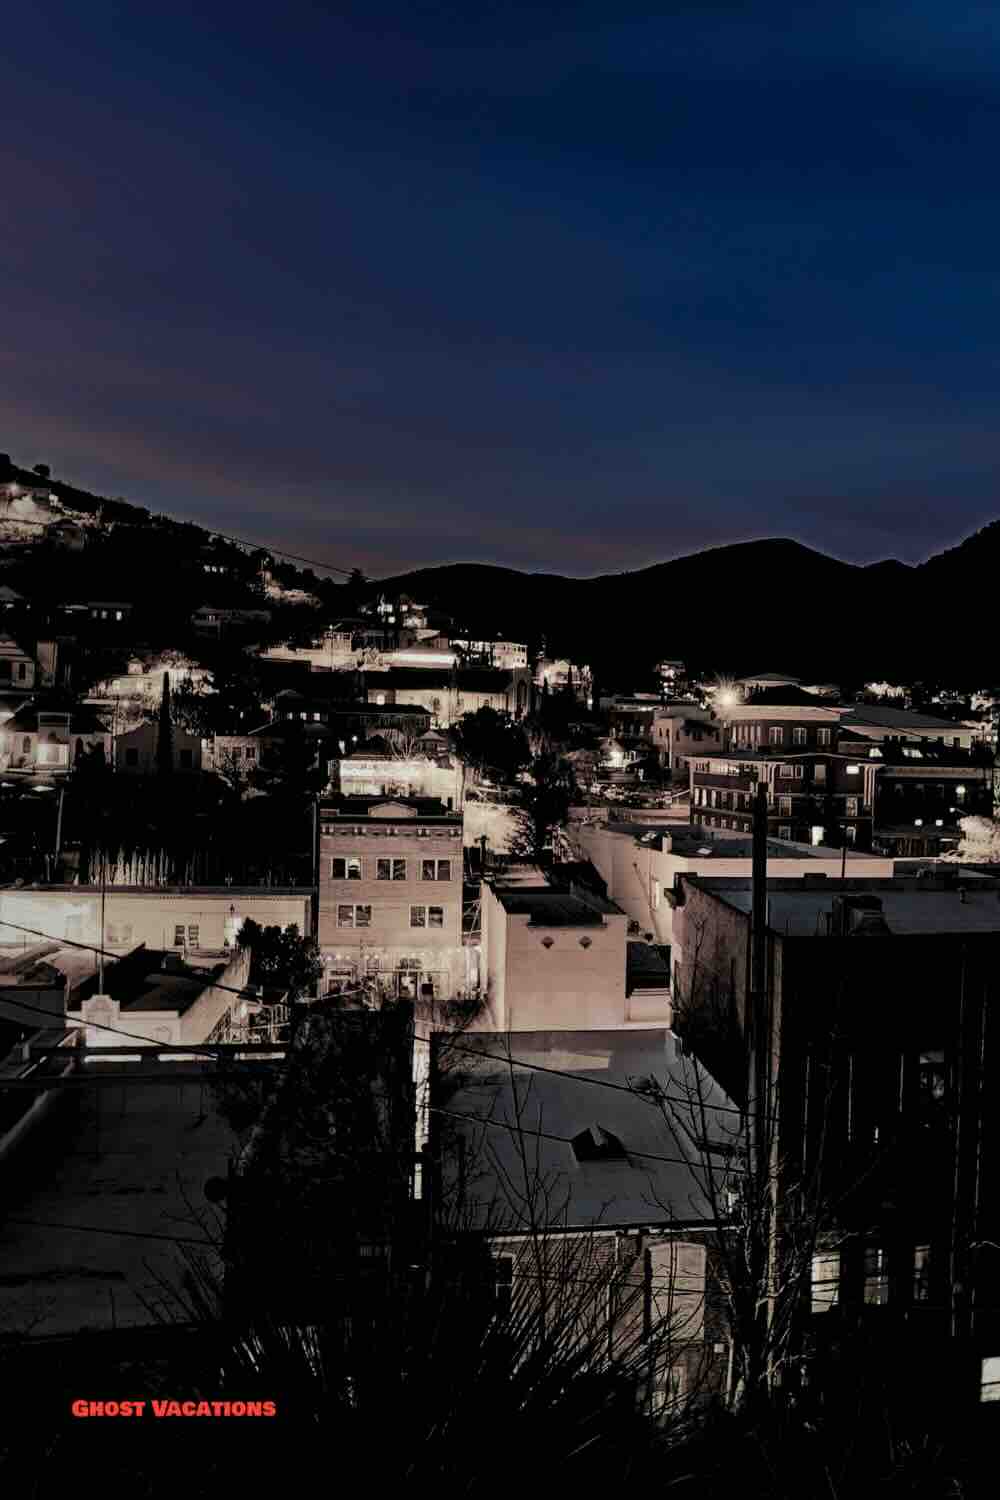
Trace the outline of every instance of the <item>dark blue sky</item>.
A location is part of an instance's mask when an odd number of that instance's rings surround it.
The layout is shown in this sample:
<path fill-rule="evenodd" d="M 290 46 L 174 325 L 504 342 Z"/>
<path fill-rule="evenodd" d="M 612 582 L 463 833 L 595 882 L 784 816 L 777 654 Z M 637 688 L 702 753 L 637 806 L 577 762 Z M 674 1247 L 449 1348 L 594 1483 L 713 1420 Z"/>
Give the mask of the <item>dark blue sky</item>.
<path fill-rule="evenodd" d="M 996 496 L 1000 430 L 1000 15 L 995 6 L 947 3 L 773 3 L 444 5 L 413 0 L 334 4 L 32 2 L 6 15 L 0 118 L 2 318 L 0 322 L 0 448 L 112 495 L 377 574 L 437 561 L 479 560 L 583 574 L 635 567 L 723 541 L 787 534 L 851 560 L 924 556 L 1000 514 Z"/>

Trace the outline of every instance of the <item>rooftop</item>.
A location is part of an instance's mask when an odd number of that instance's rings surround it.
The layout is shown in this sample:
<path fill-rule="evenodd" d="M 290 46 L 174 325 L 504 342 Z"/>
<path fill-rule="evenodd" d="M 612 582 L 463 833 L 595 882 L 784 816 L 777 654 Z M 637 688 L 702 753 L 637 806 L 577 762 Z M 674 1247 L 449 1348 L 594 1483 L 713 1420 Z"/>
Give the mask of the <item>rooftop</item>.
<path fill-rule="evenodd" d="M 960 881 L 951 889 L 939 889 L 933 880 L 905 877 L 848 881 L 831 880 L 827 888 L 803 887 L 800 881 L 767 880 L 770 929 L 782 935 L 800 937 L 826 936 L 824 914 L 831 911 L 834 897 L 845 895 L 874 895 L 881 901 L 883 915 L 890 935 L 969 934 L 1000 934 L 1000 881 L 963 870 Z M 719 878 L 700 875 L 684 878 L 749 917 L 752 901 L 751 882 L 741 878 Z M 959 886 L 965 887 L 964 901 Z"/>
<path fill-rule="evenodd" d="M 708 1216 L 691 1169 L 699 1159 L 677 1116 L 668 1119 L 633 1087 L 652 1079 L 678 1099 L 693 1098 L 694 1063 L 680 1055 L 670 1031 L 653 1030 L 638 1032 L 467 1033 L 461 1066 L 465 1085 L 447 1100 L 455 1114 L 476 1117 L 458 1128 L 478 1166 L 472 1175 L 475 1212 L 519 1224 L 517 1194 L 522 1175 L 516 1124 L 529 1136 L 531 1167 L 539 1182 L 551 1184 L 561 1223 L 612 1226 L 703 1222 Z M 708 1080 L 706 1110 L 709 1137 L 724 1147 L 732 1143 L 732 1123 L 727 1096 Z M 615 1159 L 587 1159 L 574 1149 L 573 1140 L 588 1132 L 620 1144 L 624 1151 Z M 497 1056 L 475 1059 L 469 1054 L 478 1048 Z"/>
<path fill-rule="evenodd" d="M 845 725 L 863 725 L 923 733 L 936 732 L 946 737 L 958 735 L 964 729 L 967 733 L 969 727 L 954 721 L 920 712 L 879 705 L 855 704 L 848 710 L 844 721 Z"/>
<path fill-rule="evenodd" d="M 16 1158 L 5 1185 L 5 1215 L 0 1224 L 0 1262 L 3 1266 L 4 1332 L 39 1336 L 157 1324 L 151 1306 L 162 1300 L 162 1284 L 178 1285 L 182 1272 L 177 1239 L 208 1240 L 206 1229 L 218 1227 L 203 1194 L 207 1179 L 225 1174 L 235 1142 L 230 1129 L 213 1110 L 212 1091 L 200 1081 L 177 1081 L 168 1086 L 126 1080 L 136 1065 L 103 1062 L 96 1087 L 73 1091 L 71 1135 L 63 1112 L 56 1115 L 51 1126 L 34 1135 L 22 1170 Z M 110 1080 L 121 1074 L 121 1086 Z"/>
<path fill-rule="evenodd" d="M 601 926 L 606 915 L 621 916 L 623 912 L 617 905 L 594 891 L 575 888 L 562 890 L 547 886 L 505 888 L 501 885 L 493 885 L 494 894 L 509 915 L 528 916 L 531 925 L 549 927 Z"/>
<path fill-rule="evenodd" d="M 663 848 L 665 841 L 669 843 L 668 852 L 681 858 L 710 857 L 702 852 L 708 850 L 711 856 L 721 859 L 752 859 L 752 836 L 693 825 L 622 823 L 609 821 L 606 825 L 608 832 L 619 836 L 639 839 L 653 847 Z M 835 861 L 839 867 L 844 854 L 843 850 L 821 845 L 817 846 L 785 840 L 769 839 L 766 844 L 768 861 L 776 859 L 815 859 L 818 863 Z M 847 849 L 847 862 L 870 860 L 875 856 Z"/>
<path fill-rule="evenodd" d="M 462 824 L 462 814 L 450 812 L 439 798 L 391 796 L 381 794 L 369 796 L 348 796 L 324 801 L 321 806 L 321 816 L 326 819 L 337 818 L 352 822 L 363 821 L 388 821 L 403 819 L 416 821 L 429 819 L 454 824 Z"/>

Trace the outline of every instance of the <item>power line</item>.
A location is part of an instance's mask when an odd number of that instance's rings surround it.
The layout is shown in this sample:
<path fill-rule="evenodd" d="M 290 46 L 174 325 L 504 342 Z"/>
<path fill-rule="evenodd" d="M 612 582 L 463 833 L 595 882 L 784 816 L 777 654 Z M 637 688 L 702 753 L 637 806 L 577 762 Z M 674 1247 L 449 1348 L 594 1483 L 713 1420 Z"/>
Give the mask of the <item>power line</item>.
<path fill-rule="evenodd" d="M 273 546 L 268 547 L 256 542 L 219 531 L 214 528 L 200 527 L 212 536 L 273 555 L 304 563 L 312 567 L 317 567 L 349 577 L 355 571 L 303 556 Z"/>
<path fill-rule="evenodd" d="M 217 1248 L 214 1241 L 207 1239 L 197 1239 L 189 1237 L 123 1229 L 113 1229 L 95 1225 L 46 1222 L 2 1213 L 0 1217 L 0 1226 L 9 1223 L 38 1228 L 57 1229 L 72 1232 L 79 1232 L 180 1243 Z"/>
<path fill-rule="evenodd" d="M 452 1050 L 506 1064 L 624 1093 L 636 1098 L 643 1098 L 655 1107 L 660 1100 L 686 1105 L 690 1109 L 703 1109 L 745 1117 L 748 1112 L 731 1105 L 712 1104 L 669 1093 L 658 1087 L 656 1095 L 648 1096 L 626 1084 L 617 1084 L 604 1079 L 590 1078 L 510 1055 L 499 1054 L 476 1047 L 464 1047 L 455 1042 L 445 1042 Z M 112 958 L 119 957 L 96 945 L 58 937 L 14 922 L 0 921 L 0 925 L 70 947 Z M 169 1042 L 159 1043 L 145 1036 L 103 1023 L 87 1021 L 86 1025 L 169 1051 L 172 1047 Z M 245 989 L 216 982 L 208 987 L 245 998 Z M 33 1011 L 51 1018 L 51 1012 L 27 1002 L 11 1000 L 20 1009 Z M 339 998 L 366 993 L 365 985 L 356 985 L 340 992 Z M 430 1046 L 435 1039 L 413 1032 L 414 1042 Z M 448 1033 L 438 1033 L 446 1038 Z"/>
<path fill-rule="evenodd" d="M 452 1110 L 439 1106 L 427 1106 L 428 1112 L 452 1117 L 485 1126 L 500 1128 L 517 1135 L 534 1137 L 573 1146 L 573 1138 L 511 1124 L 508 1122 Z M 688 1157 L 676 1157 L 625 1148 L 626 1157 L 639 1157 L 668 1164 L 685 1166 L 691 1171 L 697 1166 Z M 706 1147 L 706 1151 L 711 1154 L 710 1148 Z"/>

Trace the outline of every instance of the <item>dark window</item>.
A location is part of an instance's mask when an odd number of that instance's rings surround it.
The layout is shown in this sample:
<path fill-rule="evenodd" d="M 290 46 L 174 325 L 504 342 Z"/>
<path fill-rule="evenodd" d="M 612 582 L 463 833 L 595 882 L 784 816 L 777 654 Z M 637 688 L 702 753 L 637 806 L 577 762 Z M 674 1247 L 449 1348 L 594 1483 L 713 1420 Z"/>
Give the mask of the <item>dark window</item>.
<path fill-rule="evenodd" d="M 189 769 L 193 767 L 193 753 L 191 749 L 181 749 L 179 752 L 179 763 L 182 768 Z"/>
<path fill-rule="evenodd" d="M 494 1258 L 495 1278 L 495 1310 L 498 1318 L 508 1319 L 511 1313 L 512 1305 L 513 1256 L 498 1256 Z"/>
<path fill-rule="evenodd" d="M 125 754 L 125 763 L 129 766 L 137 766 L 139 763 L 139 751 L 135 748 L 127 748 Z"/>
<path fill-rule="evenodd" d="M 174 931 L 174 946 L 184 946 L 185 938 L 185 927 L 182 925 L 176 925 Z"/>

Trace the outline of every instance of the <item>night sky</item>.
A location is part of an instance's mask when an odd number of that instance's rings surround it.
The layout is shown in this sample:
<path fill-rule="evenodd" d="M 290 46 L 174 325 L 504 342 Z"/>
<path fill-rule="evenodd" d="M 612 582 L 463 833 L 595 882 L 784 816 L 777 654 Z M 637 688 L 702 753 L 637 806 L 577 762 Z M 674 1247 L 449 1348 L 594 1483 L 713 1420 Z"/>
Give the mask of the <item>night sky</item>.
<path fill-rule="evenodd" d="M 766 535 L 791 536 L 847 559 L 923 558 L 996 516 L 1000 375 L 1000 16 L 995 6 L 941 3 L 770 3 L 444 5 L 414 1 L 284 5 L 34 0 L 6 11 L 0 123 L 2 314 L 0 325 L 0 450 L 101 492 L 377 575 L 434 562 L 477 560 L 585 575 L 642 566 L 701 547 Z"/>

